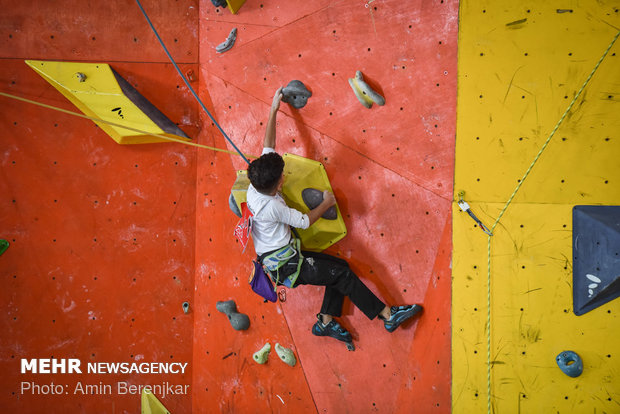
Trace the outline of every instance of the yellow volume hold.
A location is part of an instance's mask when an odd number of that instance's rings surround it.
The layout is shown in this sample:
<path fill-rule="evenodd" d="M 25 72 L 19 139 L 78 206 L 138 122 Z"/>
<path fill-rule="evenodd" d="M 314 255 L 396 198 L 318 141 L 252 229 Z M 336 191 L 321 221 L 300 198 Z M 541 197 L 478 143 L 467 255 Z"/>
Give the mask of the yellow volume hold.
<path fill-rule="evenodd" d="M 333 191 L 330 182 L 324 167 L 320 162 L 285 152 L 283 156 L 285 163 L 283 174 L 285 178 L 282 191 L 282 195 L 289 206 L 307 214 L 310 209 L 303 200 L 303 190 L 308 189 L 316 189 L 322 192 L 323 190 Z M 326 249 L 346 236 L 347 230 L 341 212 L 336 204 L 336 219 L 330 219 L 321 218 L 307 229 L 297 229 L 304 250 L 308 250 L 320 252 Z M 247 202 L 247 192 L 250 182 L 245 170 L 237 171 L 237 178 L 231 190 L 231 198 L 229 202 L 232 209 L 236 203 L 236 211 L 241 212 L 241 203 Z"/>
<path fill-rule="evenodd" d="M 143 388 L 141 396 L 141 414 L 171 414 L 150 390 L 144 389 Z"/>
<path fill-rule="evenodd" d="M 99 123 L 98 126 L 120 144 L 138 144 L 162 142 L 170 142 L 164 139 L 145 134 L 144 132 L 162 135 L 179 140 L 190 140 L 185 133 L 107 64 L 103 63 L 60 62 L 50 61 L 25 60 L 27 64 L 61 93 L 86 115 L 95 118 L 136 129 L 143 132 L 129 130 L 105 123 Z"/>

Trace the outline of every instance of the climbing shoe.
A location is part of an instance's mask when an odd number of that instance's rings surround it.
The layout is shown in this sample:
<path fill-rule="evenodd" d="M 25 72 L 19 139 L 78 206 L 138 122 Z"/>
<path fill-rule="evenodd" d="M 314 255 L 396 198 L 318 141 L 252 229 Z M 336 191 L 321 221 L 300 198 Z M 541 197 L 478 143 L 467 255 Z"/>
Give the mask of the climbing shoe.
<path fill-rule="evenodd" d="M 422 310 L 422 306 L 415 304 L 413 305 L 399 306 L 395 306 L 391 307 L 391 317 L 388 319 L 384 319 L 384 326 L 388 332 L 393 332 L 397 328 L 404 322 L 409 319 Z"/>
<path fill-rule="evenodd" d="M 323 324 L 321 320 L 321 315 L 317 313 L 317 322 L 313 325 L 312 329 L 312 333 L 316 336 L 328 336 L 339 340 L 344 342 L 351 343 L 352 339 L 351 334 L 343 328 L 342 328 L 340 324 L 333 319 L 327 324 Z"/>

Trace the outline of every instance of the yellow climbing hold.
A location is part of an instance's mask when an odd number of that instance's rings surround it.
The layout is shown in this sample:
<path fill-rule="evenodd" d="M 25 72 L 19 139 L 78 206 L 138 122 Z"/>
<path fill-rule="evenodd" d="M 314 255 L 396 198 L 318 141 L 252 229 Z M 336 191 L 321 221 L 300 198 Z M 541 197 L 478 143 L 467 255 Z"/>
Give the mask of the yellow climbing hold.
<path fill-rule="evenodd" d="M 160 401 L 148 390 L 144 388 L 141 395 L 141 414 L 171 414 Z"/>
<path fill-rule="evenodd" d="M 283 197 L 289 206 L 307 214 L 310 210 L 305 204 L 302 198 L 302 191 L 307 188 L 312 188 L 322 191 L 332 191 L 331 186 L 324 167 L 320 162 L 291 154 L 286 153 L 282 156 L 285 162 L 284 173 Z M 307 229 L 297 229 L 303 248 L 307 250 L 322 251 L 346 236 L 346 227 L 340 211 L 336 205 L 338 217 L 334 220 L 320 219 Z"/>
<path fill-rule="evenodd" d="M 359 71 L 357 71 L 355 77 L 348 79 L 350 85 L 353 91 L 360 102 L 361 103 L 368 108 L 371 108 L 372 104 L 375 103 L 380 106 L 383 106 L 385 103 L 385 99 L 380 94 L 375 91 L 364 81 L 362 73 Z"/>
<path fill-rule="evenodd" d="M 291 154 L 285 153 L 283 157 L 285 165 L 283 174 L 285 178 L 282 193 L 287 205 L 307 214 L 309 210 L 302 198 L 302 191 L 307 188 L 312 188 L 322 191 L 332 191 L 331 186 L 324 167 L 320 162 Z M 337 205 L 337 217 L 334 221 L 321 218 L 307 229 L 297 229 L 304 250 L 322 251 L 346 236 L 346 226 Z M 247 189 L 250 183 L 245 170 L 239 170 L 237 174 L 237 178 L 232 188 L 231 193 L 240 212 L 241 204 L 247 200 Z"/>
<path fill-rule="evenodd" d="M 129 130 L 105 123 L 99 123 L 98 126 L 112 137 L 118 144 L 136 144 L 162 142 L 170 142 L 164 139 L 145 134 L 144 132 L 162 135 L 179 140 L 189 141 L 188 137 L 169 119 L 139 93 L 124 79 L 107 64 L 103 63 L 84 63 L 26 60 L 27 64 L 60 92 L 87 116 L 141 130 L 142 132 Z"/>
<path fill-rule="evenodd" d="M 232 14 L 236 14 L 238 10 L 242 7 L 246 0 L 227 0 L 226 3 L 227 1 L 228 8 Z"/>

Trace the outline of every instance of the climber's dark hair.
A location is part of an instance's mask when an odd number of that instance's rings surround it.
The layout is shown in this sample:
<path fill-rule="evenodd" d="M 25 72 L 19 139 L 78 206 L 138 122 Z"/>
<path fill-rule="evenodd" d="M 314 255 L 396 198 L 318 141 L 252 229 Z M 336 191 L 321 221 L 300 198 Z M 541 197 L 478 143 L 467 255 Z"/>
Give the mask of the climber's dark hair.
<path fill-rule="evenodd" d="M 261 157 L 251 162 L 247 170 L 248 177 L 252 185 L 262 194 L 270 194 L 276 189 L 283 172 L 284 166 L 284 160 L 280 155 L 274 152 L 270 152 L 262 155 Z"/>

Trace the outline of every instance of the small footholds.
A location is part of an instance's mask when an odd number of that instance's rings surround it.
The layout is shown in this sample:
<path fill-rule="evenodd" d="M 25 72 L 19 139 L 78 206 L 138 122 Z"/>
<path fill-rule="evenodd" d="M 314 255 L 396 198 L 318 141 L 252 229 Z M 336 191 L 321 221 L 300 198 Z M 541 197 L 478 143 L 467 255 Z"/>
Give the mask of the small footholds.
<path fill-rule="evenodd" d="M 373 103 L 375 103 L 380 106 L 382 106 L 386 103 L 384 97 L 372 89 L 364 80 L 361 71 L 357 71 L 355 77 L 348 79 L 350 85 L 353 91 L 360 102 L 367 108 L 371 108 Z"/>
<path fill-rule="evenodd" d="M 237 28 L 233 28 L 224 42 L 220 44 L 216 47 L 216 52 L 219 53 L 223 53 L 231 49 L 233 46 L 236 40 L 237 32 Z"/>
<path fill-rule="evenodd" d="M 525 18 L 523 19 L 518 20 L 508 23 L 506 23 L 506 26 L 510 27 L 511 26 L 520 25 L 526 22 L 527 20 L 527 18 Z"/>
<path fill-rule="evenodd" d="M 87 77 L 84 73 L 78 72 L 75 75 L 79 82 L 85 82 L 85 81 Z"/>
<path fill-rule="evenodd" d="M 190 308 L 189 302 L 183 302 L 182 307 L 185 314 L 187 314 L 189 311 L 189 306 Z"/>
<path fill-rule="evenodd" d="M 297 109 L 299 109 L 305 106 L 307 102 L 308 98 L 312 96 L 312 94 L 302 82 L 298 80 L 291 80 L 287 86 L 282 89 L 282 93 L 283 97 L 282 100 Z"/>

